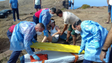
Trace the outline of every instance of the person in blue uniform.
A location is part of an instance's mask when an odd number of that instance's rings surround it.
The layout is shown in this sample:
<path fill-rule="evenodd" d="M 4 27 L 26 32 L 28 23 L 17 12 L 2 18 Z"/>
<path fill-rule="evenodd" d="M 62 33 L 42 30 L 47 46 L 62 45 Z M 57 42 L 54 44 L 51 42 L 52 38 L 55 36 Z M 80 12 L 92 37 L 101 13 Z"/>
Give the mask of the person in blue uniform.
<path fill-rule="evenodd" d="M 56 8 L 50 8 L 52 9 L 44 10 L 40 13 L 39 19 L 39 23 L 43 23 L 45 27 L 45 30 L 42 32 L 44 32 L 44 36 L 48 38 L 49 41 L 51 41 L 50 38 L 47 27 L 49 26 L 51 21 L 51 17 L 52 17 L 55 12 L 56 14 Z"/>
<path fill-rule="evenodd" d="M 44 26 L 42 23 L 35 24 L 34 22 L 23 21 L 17 24 L 16 25 L 14 28 L 11 38 L 10 43 L 10 50 L 12 50 L 13 51 L 8 62 L 6 63 L 16 63 L 17 60 L 19 56 L 23 49 L 24 50 L 25 49 L 29 55 L 34 56 L 32 57 L 36 60 L 40 60 L 40 58 L 35 54 L 34 53 L 30 47 L 30 44 L 31 46 L 33 41 L 34 43 L 37 42 L 33 37 L 34 36 L 37 34 L 37 35 L 41 35 L 41 34 L 45 27 Z"/>
<path fill-rule="evenodd" d="M 75 31 L 76 33 L 81 35 L 82 38 L 81 45 L 80 49 L 78 54 L 80 54 L 84 49 L 85 51 L 83 63 L 89 63 L 98 62 L 102 62 L 100 59 L 101 48 L 103 47 L 104 43 L 108 33 L 108 30 L 104 28 L 99 24 L 98 23 L 91 20 L 86 20 L 84 21 L 80 22 L 82 21 L 75 22 L 72 26 L 72 27 Z M 107 57 L 103 60 L 106 62 L 108 62 L 109 56 L 109 49 L 106 56 Z"/>

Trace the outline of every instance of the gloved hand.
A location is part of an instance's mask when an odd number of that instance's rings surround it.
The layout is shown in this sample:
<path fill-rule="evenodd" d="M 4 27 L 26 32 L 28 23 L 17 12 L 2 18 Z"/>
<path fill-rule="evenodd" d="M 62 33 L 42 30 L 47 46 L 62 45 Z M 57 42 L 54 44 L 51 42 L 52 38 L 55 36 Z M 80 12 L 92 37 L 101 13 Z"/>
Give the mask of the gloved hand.
<path fill-rule="evenodd" d="M 39 42 L 37 40 L 33 39 L 32 42 L 34 43 Z"/>
<path fill-rule="evenodd" d="M 80 49 L 78 53 L 79 56 L 80 54 L 83 50 Z"/>
<path fill-rule="evenodd" d="M 35 60 L 40 60 L 40 58 L 35 54 L 32 55 Z"/>
<path fill-rule="evenodd" d="M 99 42 L 95 42 L 95 47 L 96 49 L 100 48 L 100 46 Z"/>

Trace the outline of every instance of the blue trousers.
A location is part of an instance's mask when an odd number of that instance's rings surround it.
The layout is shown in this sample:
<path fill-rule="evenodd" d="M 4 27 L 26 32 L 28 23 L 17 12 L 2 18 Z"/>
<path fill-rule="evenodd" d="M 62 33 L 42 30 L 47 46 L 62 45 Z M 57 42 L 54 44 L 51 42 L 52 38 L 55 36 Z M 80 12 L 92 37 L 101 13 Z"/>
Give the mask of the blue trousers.
<path fill-rule="evenodd" d="M 6 63 L 16 63 L 17 60 L 19 56 L 22 51 L 13 51 L 10 57 L 8 62 Z M 35 51 L 34 48 L 31 48 L 33 52 Z"/>
<path fill-rule="evenodd" d="M 83 63 L 93 63 L 93 61 L 85 60 L 84 58 Z"/>
<path fill-rule="evenodd" d="M 41 9 L 41 5 L 35 5 L 35 7 L 33 8 L 37 9 Z"/>
<path fill-rule="evenodd" d="M 69 0 L 64 0 L 63 3 L 64 8 L 68 9 L 69 4 Z"/>
<path fill-rule="evenodd" d="M 17 19 L 19 19 L 19 13 L 18 8 L 12 8 L 13 12 L 13 18 L 15 21 L 15 11 L 17 14 Z"/>
<path fill-rule="evenodd" d="M 37 23 L 35 24 L 39 23 L 39 18 L 37 18 L 34 14 L 33 18 L 33 22 Z"/>
<path fill-rule="evenodd" d="M 8 62 L 6 63 L 16 63 L 17 60 L 21 52 L 22 51 L 13 51 Z"/>
<path fill-rule="evenodd" d="M 9 40 L 11 40 L 12 33 L 8 30 L 7 33 L 7 37 L 8 35 Z"/>

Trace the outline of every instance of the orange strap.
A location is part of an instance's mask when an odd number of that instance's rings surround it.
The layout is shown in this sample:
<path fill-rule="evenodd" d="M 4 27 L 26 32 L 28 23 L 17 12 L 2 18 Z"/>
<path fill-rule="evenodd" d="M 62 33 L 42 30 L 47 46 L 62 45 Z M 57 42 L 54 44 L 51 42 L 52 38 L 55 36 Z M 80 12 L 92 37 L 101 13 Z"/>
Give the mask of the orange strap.
<path fill-rule="evenodd" d="M 74 53 L 70 53 L 75 56 L 75 58 L 74 63 L 76 63 L 78 59 L 78 55 L 75 55 Z"/>
<path fill-rule="evenodd" d="M 42 63 L 46 62 L 44 61 L 46 60 L 42 60 Z"/>

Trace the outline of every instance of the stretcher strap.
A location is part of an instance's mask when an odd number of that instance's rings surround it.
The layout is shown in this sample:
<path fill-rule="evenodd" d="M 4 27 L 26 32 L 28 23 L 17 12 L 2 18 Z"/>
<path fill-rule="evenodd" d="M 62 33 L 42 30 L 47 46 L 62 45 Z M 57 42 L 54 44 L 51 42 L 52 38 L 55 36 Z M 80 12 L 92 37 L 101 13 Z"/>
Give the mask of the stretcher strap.
<path fill-rule="evenodd" d="M 74 63 L 76 63 L 78 59 L 78 55 L 75 55 L 74 53 L 70 53 L 75 56 L 75 58 Z"/>
<path fill-rule="evenodd" d="M 44 61 L 46 60 L 42 60 L 42 63 L 46 62 Z"/>

